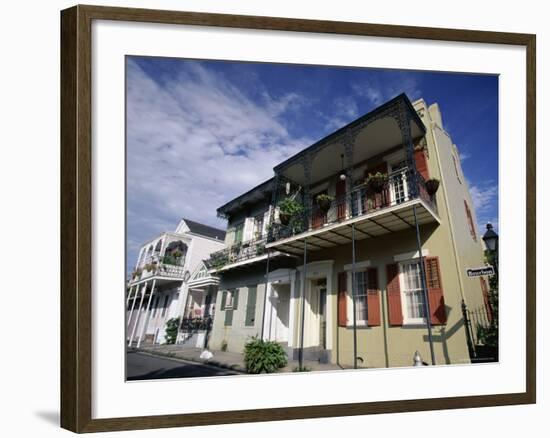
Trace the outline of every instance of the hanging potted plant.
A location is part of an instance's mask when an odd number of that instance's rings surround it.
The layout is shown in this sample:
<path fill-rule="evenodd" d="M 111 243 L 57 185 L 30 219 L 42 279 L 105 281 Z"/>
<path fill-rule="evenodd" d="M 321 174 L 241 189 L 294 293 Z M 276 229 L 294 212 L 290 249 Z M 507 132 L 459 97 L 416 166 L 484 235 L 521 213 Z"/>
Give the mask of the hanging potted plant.
<path fill-rule="evenodd" d="M 290 197 L 286 198 L 279 203 L 279 217 L 281 224 L 286 226 L 289 225 L 291 218 L 296 215 L 301 213 L 303 210 L 303 206 L 297 201 Z"/>
<path fill-rule="evenodd" d="M 326 194 L 319 194 L 321 195 L 317 195 L 315 199 L 318 206 L 321 211 L 326 214 L 330 208 L 331 204 L 334 199 L 335 198 Z"/>
<path fill-rule="evenodd" d="M 432 178 L 425 181 L 426 190 L 430 196 L 431 197 L 433 197 L 437 191 L 439 187 L 440 182 L 437 178 Z"/>
<path fill-rule="evenodd" d="M 388 182 L 388 175 L 385 173 L 377 172 L 374 174 L 369 173 L 366 182 L 366 187 L 368 192 L 373 193 L 381 193 L 385 188 Z"/>

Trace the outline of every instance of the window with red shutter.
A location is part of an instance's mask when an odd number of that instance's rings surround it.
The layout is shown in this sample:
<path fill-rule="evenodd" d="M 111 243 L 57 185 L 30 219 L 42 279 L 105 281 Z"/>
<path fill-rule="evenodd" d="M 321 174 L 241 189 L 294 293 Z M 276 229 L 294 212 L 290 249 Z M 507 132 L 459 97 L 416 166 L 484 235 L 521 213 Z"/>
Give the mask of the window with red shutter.
<path fill-rule="evenodd" d="M 424 149 L 418 149 L 420 150 L 415 150 L 414 156 L 415 160 L 415 164 L 418 172 L 421 174 L 425 181 L 429 179 L 429 175 L 427 163 L 426 153 Z"/>
<path fill-rule="evenodd" d="M 338 300 L 337 304 L 338 308 L 338 325 L 342 327 L 347 326 L 347 301 L 346 297 L 347 293 L 347 272 L 342 272 L 338 274 Z"/>
<path fill-rule="evenodd" d="M 355 300 L 355 321 L 357 325 L 366 326 L 368 319 L 368 276 L 367 271 L 359 271 L 355 273 L 355 281 L 353 285 L 352 285 L 356 292 L 352 294 Z"/>
<path fill-rule="evenodd" d="M 367 293 L 367 307 L 368 317 L 367 322 L 369 326 L 378 326 L 381 324 L 380 309 L 380 293 L 378 283 L 378 272 L 377 268 L 369 268 L 367 271 L 368 284 Z"/>
<path fill-rule="evenodd" d="M 431 323 L 434 325 L 438 325 L 445 324 L 447 319 L 446 311 L 443 293 L 443 289 L 439 264 L 439 257 L 425 257 L 424 261 L 425 265 L 426 279 L 431 316 Z"/>
<path fill-rule="evenodd" d="M 388 304 L 388 319 L 389 325 L 403 325 L 403 318 L 401 302 L 401 294 L 399 278 L 398 264 L 390 264 L 386 266 L 387 282 L 386 292 Z"/>

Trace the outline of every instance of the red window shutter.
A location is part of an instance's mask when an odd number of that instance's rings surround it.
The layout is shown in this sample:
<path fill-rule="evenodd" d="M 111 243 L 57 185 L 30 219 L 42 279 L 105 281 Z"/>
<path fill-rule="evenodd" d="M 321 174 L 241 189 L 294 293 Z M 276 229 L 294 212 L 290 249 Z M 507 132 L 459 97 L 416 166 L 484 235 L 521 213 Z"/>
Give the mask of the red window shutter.
<path fill-rule="evenodd" d="M 398 271 L 398 267 L 397 264 L 390 264 L 386 266 L 387 280 L 387 289 L 388 311 L 388 315 L 389 325 L 403 325 L 403 317 L 401 303 L 401 295 Z"/>
<path fill-rule="evenodd" d="M 338 325 L 342 327 L 347 326 L 347 302 L 346 298 L 347 292 L 347 272 L 342 272 L 338 274 Z"/>
<path fill-rule="evenodd" d="M 415 150 L 414 155 L 416 167 L 418 171 L 422 176 L 425 180 L 429 179 L 429 175 L 427 163 L 426 154 L 424 149 L 420 149 L 422 150 Z"/>
<path fill-rule="evenodd" d="M 489 290 L 485 278 L 479 276 L 481 288 L 486 309 L 487 315 L 489 322 L 492 322 L 493 318 L 492 309 L 491 304 L 489 300 Z"/>
<path fill-rule="evenodd" d="M 368 324 L 370 326 L 378 326 L 381 324 L 380 309 L 380 293 L 378 283 L 378 272 L 377 268 L 369 268 L 367 272 L 368 279 L 367 298 Z"/>
<path fill-rule="evenodd" d="M 445 324 L 447 319 L 440 270 L 438 257 L 425 257 L 424 259 L 429 302 L 431 314 L 431 323 L 435 325 Z"/>

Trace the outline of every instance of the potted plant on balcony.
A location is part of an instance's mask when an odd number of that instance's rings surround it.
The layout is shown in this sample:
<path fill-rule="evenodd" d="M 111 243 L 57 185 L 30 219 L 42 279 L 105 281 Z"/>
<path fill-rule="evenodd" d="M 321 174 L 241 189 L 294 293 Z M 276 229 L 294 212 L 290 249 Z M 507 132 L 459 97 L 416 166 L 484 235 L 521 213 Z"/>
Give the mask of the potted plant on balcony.
<path fill-rule="evenodd" d="M 282 200 L 279 204 L 279 217 L 281 224 L 285 225 L 285 226 L 289 225 L 291 218 L 299 214 L 303 211 L 303 206 L 299 202 L 292 198 L 289 197 Z"/>
<path fill-rule="evenodd" d="M 329 210 L 332 202 L 335 198 L 326 194 L 318 194 L 315 199 L 318 206 L 321 211 L 326 214 Z"/>
<path fill-rule="evenodd" d="M 435 178 L 431 178 L 425 181 L 426 190 L 430 196 L 431 197 L 433 197 L 436 193 L 439 187 L 440 181 Z"/>
<path fill-rule="evenodd" d="M 265 245 L 263 244 L 258 244 L 256 247 L 256 255 L 259 256 L 264 254 L 265 252 Z"/>
<path fill-rule="evenodd" d="M 366 187 L 368 192 L 373 193 L 380 193 L 386 188 L 388 181 L 388 177 L 387 173 L 377 172 L 374 174 L 369 173 L 366 180 Z"/>

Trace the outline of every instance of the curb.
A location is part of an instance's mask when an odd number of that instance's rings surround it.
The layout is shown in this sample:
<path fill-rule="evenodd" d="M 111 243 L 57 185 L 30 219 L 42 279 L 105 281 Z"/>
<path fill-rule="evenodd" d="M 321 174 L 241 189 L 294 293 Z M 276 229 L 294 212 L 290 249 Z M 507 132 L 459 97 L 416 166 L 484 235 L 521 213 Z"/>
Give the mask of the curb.
<path fill-rule="evenodd" d="M 240 365 L 234 364 L 232 365 L 214 360 L 202 360 L 192 356 L 185 356 L 180 353 L 164 352 L 153 351 L 145 349 L 140 349 L 132 347 L 127 350 L 132 351 L 148 354 L 152 356 L 156 356 L 182 360 L 199 364 L 210 365 L 219 368 L 227 369 L 233 371 L 243 374 L 247 374 L 246 369 Z"/>

